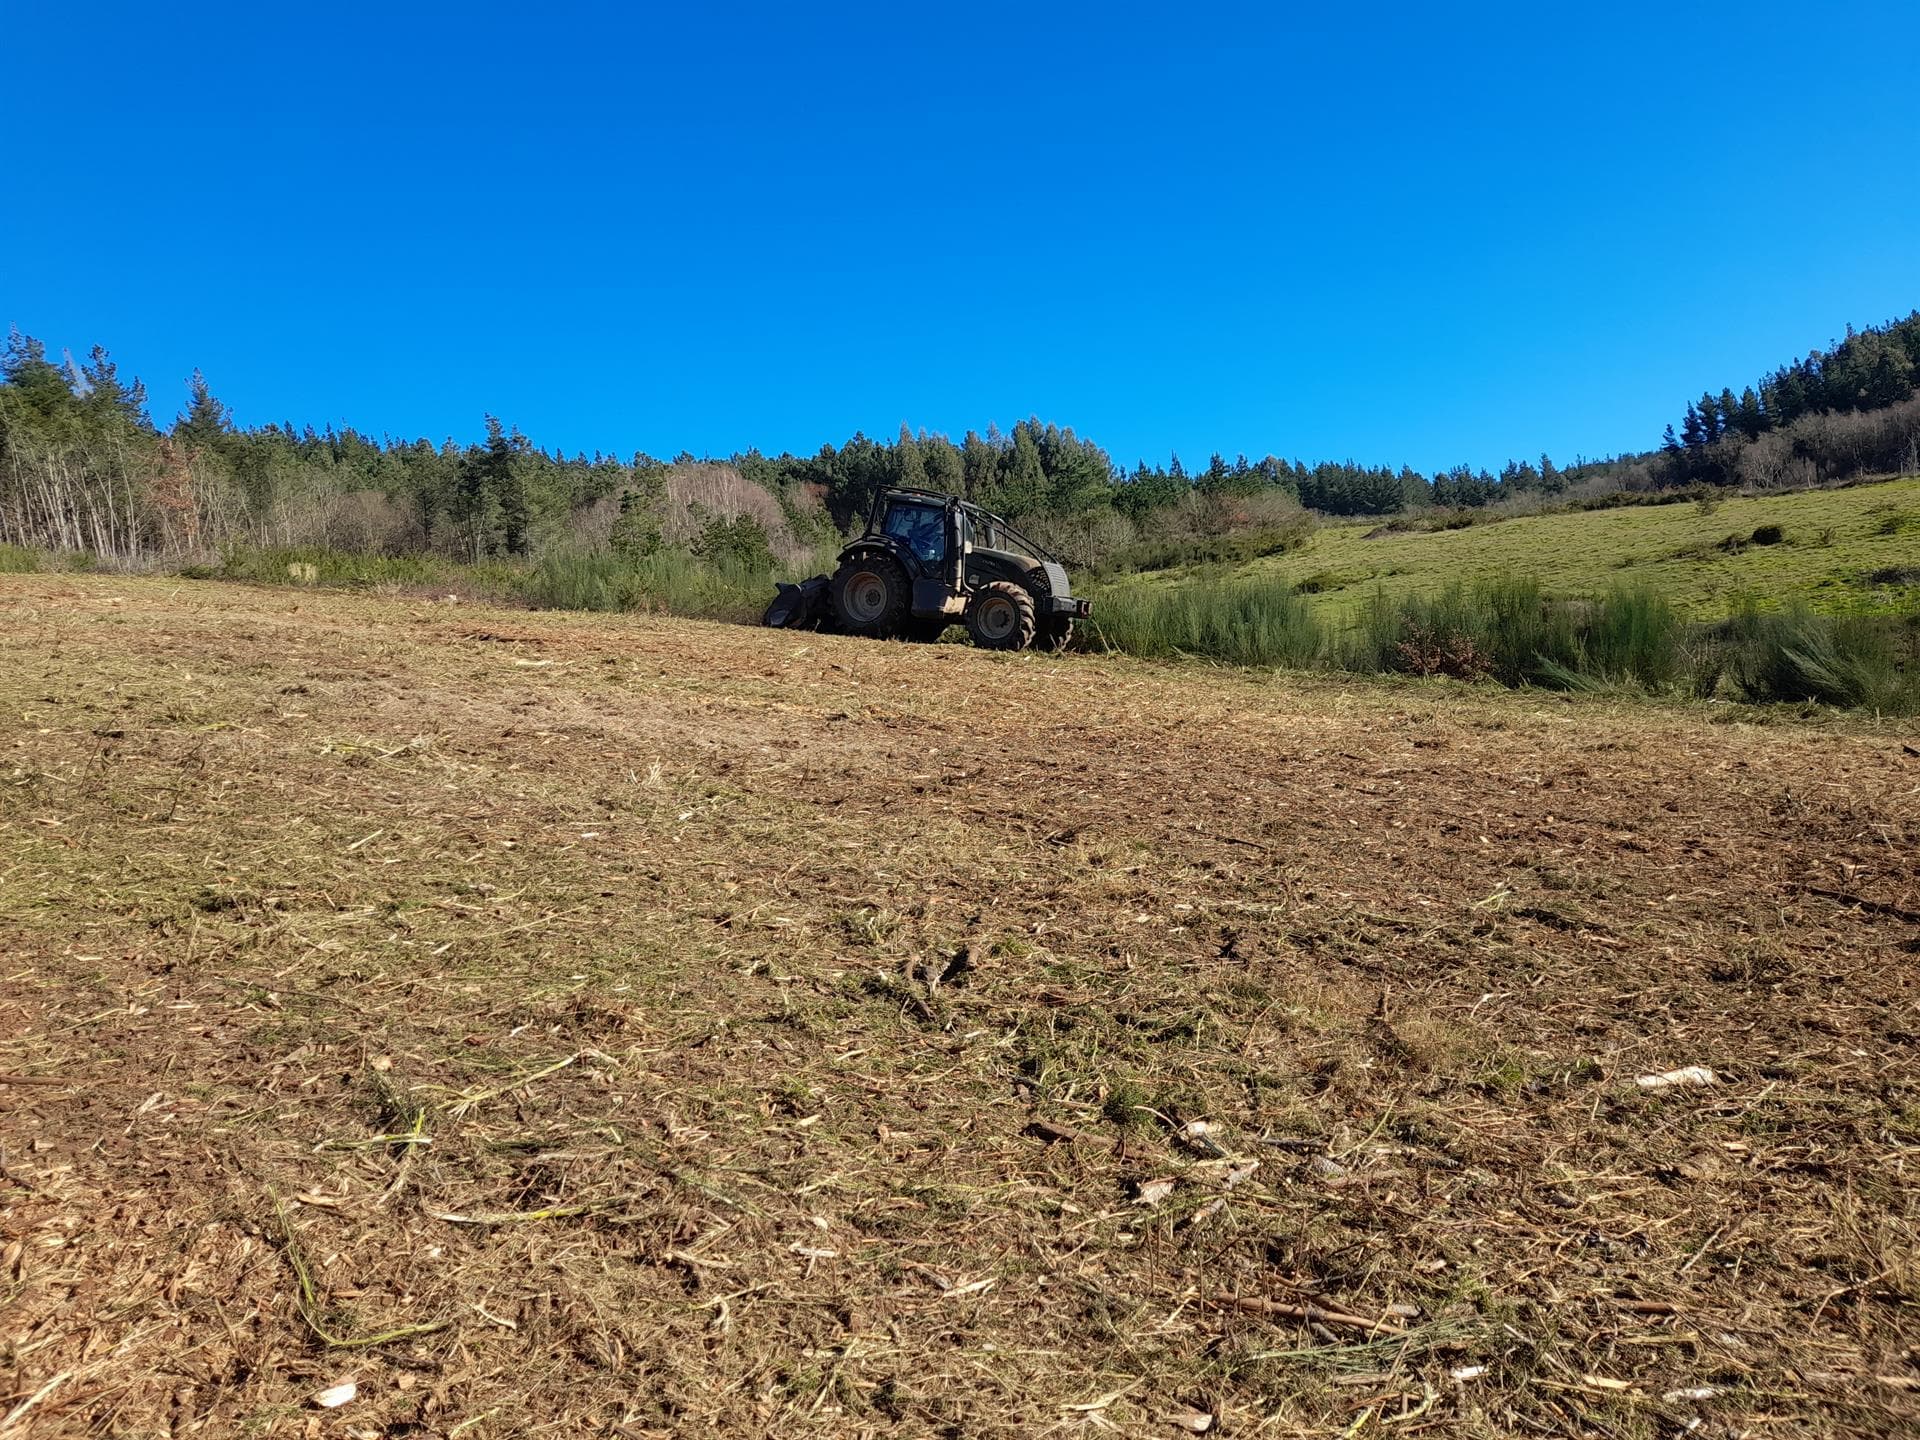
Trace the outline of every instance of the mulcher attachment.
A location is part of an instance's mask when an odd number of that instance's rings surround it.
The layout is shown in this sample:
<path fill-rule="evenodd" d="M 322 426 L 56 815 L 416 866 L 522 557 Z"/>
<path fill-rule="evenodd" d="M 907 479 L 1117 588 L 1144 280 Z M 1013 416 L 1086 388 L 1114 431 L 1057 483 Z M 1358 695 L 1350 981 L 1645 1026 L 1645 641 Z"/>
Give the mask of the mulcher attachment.
<path fill-rule="evenodd" d="M 769 627 L 806 630 L 822 629 L 831 619 L 828 598 L 829 578 L 823 575 L 797 583 L 777 582 L 778 593 L 763 615 L 763 624 Z"/>

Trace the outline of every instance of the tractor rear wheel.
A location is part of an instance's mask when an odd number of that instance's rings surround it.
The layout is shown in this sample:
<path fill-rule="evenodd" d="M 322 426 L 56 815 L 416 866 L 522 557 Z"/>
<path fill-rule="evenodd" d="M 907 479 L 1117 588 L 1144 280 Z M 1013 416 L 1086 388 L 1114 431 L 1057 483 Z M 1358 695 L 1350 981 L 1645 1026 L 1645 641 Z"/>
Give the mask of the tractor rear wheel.
<path fill-rule="evenodd" d="M 844 562 L 834 574 L 830 588 L 831 607 L 841 629 L 849 634 L 874 638 L 887 638 L 901 633 L 909 615 L 910 589 L 907 575 L 897 560 L 885 555 L 859 555 Z"/>
<path fill-rule="evenodd" d="M 1008 651 L 1022 651 L 1032 645 L 1036 632 L 1034 599 L 1027 589 L 1013 582 L 996 581 L 982 586 L 975 592 L 967 608 L 965 619 L 972 640 L 979 648 Z"/>

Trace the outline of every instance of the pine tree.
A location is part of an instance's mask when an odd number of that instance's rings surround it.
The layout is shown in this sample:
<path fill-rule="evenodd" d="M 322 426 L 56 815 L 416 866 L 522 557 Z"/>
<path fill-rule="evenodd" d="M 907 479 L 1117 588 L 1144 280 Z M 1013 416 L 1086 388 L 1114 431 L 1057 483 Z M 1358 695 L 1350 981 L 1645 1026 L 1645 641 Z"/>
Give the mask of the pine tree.
<path fill-rule="evenodd" d="M 1012 447 L 1007 455 L 999 488 L 998 507 L 1017 517 L 1037 510 L 1046 490 L 1046 478 L 1033 428 L 1024 421 L 1014 428 Z"/>
<path fill-rule="evenodd" d="M 1708 438 L 1705 425 L 1695 404 L 1689 403 L 1682 421 L 1681 438 L 1683 447 L 1689 451 L 1706 443 Z"/>
<path fill-rule="evenodd" d="M 449 507 L 451 516 L 464 532 L 469 559 L 478 560 L 483 552 L 489 499 L 488 474 L 485 449 L 470 447 L 460 455 Z M 487 422 L 490 440 L 499 426 L 495 419 L 488 415 Z"/>
<path fill-rule="evenodd" d="M 631 476 L 619 499 L 619 516 L 614 524 L 610 540 L 614 551 L 632 559 L 656 553 L 663 544 L 667 499 L 667 468 L 642 452 L 634 454 Z"/>
<path fill-rule="evenodd" d="M 487 437 L 480 461 L 481 485 L 499 509 L 503 549 L 510 555 L 521 556 L 527 554 L 530 513 L 524 474 L 524 460 L 531 448 L 525 437 L 516 429 L 509 432 L 497 417 L 487 415 L 486 420 Z"/>
<path fill-rule="evenodd" d="M 214 397 L 202 372 L 196 369 L 189 382 L 190 403 L 187 411 L 177 416 L 172 435 L 176 442 L 184 445 L 191 454 L 217 450 L 231 432 L 231 417 L 228 408 Z"/>
<path fill-rule="evenodd" d="M 894 483 L 904 487 L 922 489 L 927 488 L 927 472 L 917 444 L 907 424 L 903 422 L 893 451 Z"/>
<path fill-rule="evenodd" d="M 926 484 L 933 489 L 956 495 L 963 493 L 966 481 L 962 454 L 943 436 L 934 436 L 921 442 L 921 452 L 926 474 Z"/>
<path fill-rule="evenodd" d="M 146 413 L 147 396 L 144 384 L 136 377 L 129 386 L 120 380 L 116 364 L 102 346 L 94 345 L 87 362 L 78 368 L 86 392 L 81 402 L 83 411 L 96 420 L 118 423 L 141 431 L 152 430 L 151 422 Z"/>
<path fill-rule="evenodd" d="M 1696 408 L 1701 423 L 1704 443 L 1710 444 L 1718 440 L 1725 431 L 1725 418 L 1721 413 L 1718 399 L 1709 392 L 1704 392 Z"/>
<path fill-rule="evenodd" d="M 43 343 L 14 327 L 10 329 L 4 356 L 0 361 L 0 372 L 8 392 L 17 398 L 42 431 L 51 434 L 64 430 L 70 420 L 75 398 L 66 376 L 48 360 Z"/>
<path fill-rule="evenodd" d="M 969 430 L 964 437 L 961 453 L 963 481 L 963 495 L 977 502 L 984 503 L 984 497 L 991 495 L 997 486 L 1000 452 L 976 432 Z"/>

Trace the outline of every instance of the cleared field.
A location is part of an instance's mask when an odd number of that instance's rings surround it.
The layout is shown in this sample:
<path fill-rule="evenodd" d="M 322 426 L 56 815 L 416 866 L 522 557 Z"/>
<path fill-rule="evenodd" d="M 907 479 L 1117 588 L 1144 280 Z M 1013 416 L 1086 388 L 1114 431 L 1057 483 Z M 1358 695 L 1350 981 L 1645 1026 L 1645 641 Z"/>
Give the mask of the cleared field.
<path fill-rule="evenodd" d="M 1920 738 L 1861 726 L 1716 725 L 1693 709 L 836 640 L 642 618 L 589 617 L 166 581 L 52 575 L 0 581 L 0 1426 L 11 1435 L 1415 1435 L 1912 1434 L 1920 1419 L 1920 1083 L 1913 979 L 1920 962 Z M 1717 1081 L 1649 1090 L 1635 1078 L 1697 1064 Z M 322 1410 L 309 1397 L 351 1381 L 354 1398 Z"/>
<path fill-rule="evenodd" d="M 1798 601 L 1828 613 L 1920 610 L 1920 477 L 1837 490 L 1724 500 L 1705 513 L 1691 503 L 1531 516 L 1450 531 L 1377 534 L 1379 520 L 1324 525 L 1301 550 L 1255 563 L 1251 571 L 1322 586 L 1317 602 L 1331 615 L 1351 616 L 1375 591 L 1431 593 L 1453 583 L 1509 574 L 1537 575 L 1557 594 L 1597 593 L 1619 583 L 1648 584 L 1694 615 L 1715 619 L 1748 595 L 1768 607 Z M 1751 544 L 1755 530 L 1774 524 L 1785 533 L 1779 543 Z M 1898 583 L 1874 580 L 1875 574 L 1897 569 L 1911 572 Z"/>

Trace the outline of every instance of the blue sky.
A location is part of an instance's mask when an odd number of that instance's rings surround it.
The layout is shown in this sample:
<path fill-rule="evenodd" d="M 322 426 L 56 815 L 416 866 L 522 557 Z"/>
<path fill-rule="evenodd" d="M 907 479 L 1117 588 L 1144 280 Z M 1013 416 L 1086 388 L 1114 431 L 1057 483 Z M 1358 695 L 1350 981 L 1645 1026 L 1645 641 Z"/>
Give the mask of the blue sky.
<path fill-rule="evenodd" d="M 953 434 L 1037 414 L 1105 444 L 1118 461 L 1237 452 L 1441 466 L 1550 451 L 1559 461 L 1651 446 L 1688 399 L 1920 304 L 1920 122 L 1910 80 L 1920 9 L 1908 4 L 1497 6 L 1062 5 L 507 5 L 5 6 L 9 135 L 0 149 L 0 319 L 78 354 L 97 340 L 148 381 L 156 415 L 170 418 L 196 365 L 242 421 L 346 422 L 373 433 L 472 439 L 491 410 L 551 448 L 657 453 L 803 450 L 908 424 Z"/>

